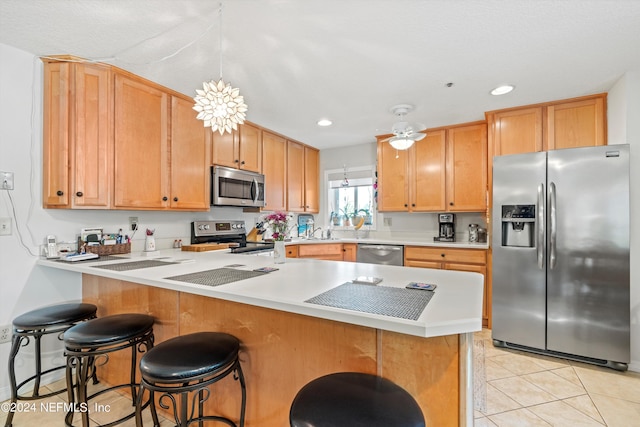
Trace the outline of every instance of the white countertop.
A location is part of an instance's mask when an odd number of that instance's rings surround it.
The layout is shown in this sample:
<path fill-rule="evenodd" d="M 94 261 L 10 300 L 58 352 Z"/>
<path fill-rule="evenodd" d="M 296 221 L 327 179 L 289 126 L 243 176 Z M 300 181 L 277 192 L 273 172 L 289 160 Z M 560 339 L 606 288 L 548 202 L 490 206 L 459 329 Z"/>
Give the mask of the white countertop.
<path fill-rule="evenodd" d="M 207 252 L 189 252 L 170 249 L 161 251 L 157 256 L 194 260 L 186 263 L 123 271 L 114 271 L 91 266 L 151 259 L 155 258 L 133 253 L 123 260 L 65 262 L 53 260 L 39 259 L 37 265 L 132 282 L 257 306 L 417 336 L 429 337 L 481 331 L 483 288 L 484 277 L 477 273 L 333 261 L 324 261 L 309 259 L 287 259 L 286 263 L 275 265 L 271 256 L 232 254 L 227 249 Z M 434 283 L 438 285 L 435 294 L 417 321 L 311 304 L 304 301 L 351 280 L 359 276 L 374 276 L 384 278 L 378 286 L 403 287 L 411 281 Z M 233 264 L 242 264 L 244 270 L 268 266 L 280 268 L 276 271 L 261 276 L 213 287 L 165 279 L 167 277 L 204 271 L 224 267 Z"/>

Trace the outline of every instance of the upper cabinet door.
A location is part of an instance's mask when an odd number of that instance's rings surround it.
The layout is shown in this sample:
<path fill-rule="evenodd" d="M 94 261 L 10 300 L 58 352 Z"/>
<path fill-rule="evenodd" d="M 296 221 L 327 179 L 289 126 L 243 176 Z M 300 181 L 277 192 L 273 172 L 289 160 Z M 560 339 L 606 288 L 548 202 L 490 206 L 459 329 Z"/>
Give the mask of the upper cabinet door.
<path fill-rule="evenodd" d="M 286 173 L 287 155 L 287 143 L 285 138 L 279 136 L 263 130 L 262 141 L 263 164 L 262 171 L 265 177 L 265 210 L 287 210 L 287 204 L 286 193 L 287 185 Z"/>
<path fill-rule="evenodd" d="M 69 132 L 70 116 L 70 102 L 71 64 L 58 62 L 45 62 L 44 68 L 43 131 L 43 207 L 48 208 L 70 208 L 70 187 L 69 170 L 70 138 Z"/>
<path fill-rule="evenodd" d="M 305 207 L 304 200 L 305 193 L 304 184 L 304 170 L 305 162 L 303 145 L 292 141 L 287 141 L 287 210 L 291 212 L 304 212 Z"/>
<path fill-rule="evenodd" d="M 209 155 L 210 151 L 207 141 L 208 128 L 204 128 L 201 121 L 197 119 L 192 108 L 193 102 L 172 95 L 171 102 L 171 143 L 170 186 L 171 190 L 170 205 L 172 209 L 205 210 L 210 210 L 209 190 L 210 180 L 210 160 Z"/>
<path fill-rule="evenodd" d="M 75 111 L 73 115 L 73 121 L 75 126 L 71 154 L 72 171 L 73 179 L 71 196 L 73 208 L 106 208 L 110 207 L 113 153 L 111 97 L 110 70 L 106 67 L 93 64 L 74 64 L 75 71 L 74 86 Z"/>
<path fill-rule="evenodd" d="M 239 126 L 239 145 L 238 152 L 239 163 L 236 167 L 246 170 L 257 172 L 262 172 L 262 130 L 259 128 L 248 123 L 245 123 Z"/>
<path fill-rule="evenodd" d="M 305 212 L 314 213 L 319 213 L 319 151 L 313 148 L 305 146 L 304 151 L 305 166 L 304 175 Z"/>
<path fill-rule="evenodd" d="M 117 208 L 140 208 L 157 209 L 169 206 L 168 157 L 168 121 L 169 95 L 156 87 L 120 74 L 115 74 L 115 122 L 114 155 L 115 173 L 114 203 Z"/>
<path fill-rule="evenodd" d="M 378 164 L 377 168 L 378 178 L 378 211 L 409 211 L 409 154 L 410 150 L 397 150 L 391 146 L 388 142 L 379 140 L 377 144 L 377 154 Z"/>
<path fill-rule="evenodd" d="M 409 158 L 412 171 L 411 175 L 414 177 L 410 186 L 410 211 L 443 211 L 446 209 L 445 202 L 445 164 L 446 130 L 437 130 L 439 131 L 428 132 L 426 138 L 415 142 L 411 149 L 413 156 Z"/>
<path fill-rule="evenodd" d="M 542 107 L 532 107 L 519 109 L 495 112 L 488 115 L 489 120 L 493 135 L 493 155 L 495 156 L 543 151 Z"/>
<path fill-rule="evenodd" d="M 606 104 L 606 97 L 604 95 L 579 101 L 556 104 L 547 107 L 546 133 L 548 150 L 593 146 L 606 145 L 606 128 L 605 124 Z"/>
<path fill-rule="evenodd" d="M 467 126 L 448 128 L 447 155 L 447 210 L 452 212 L 461 211 L 481 212 L 486 210 L 487 204 L 487 127 L 485 123 Z"/>
<path fill-rule="evenodd" d="M 238 132 L 234 130 L 231 134 L 226 132 L 222 135 L 217 131 L 212 132 L 209 128 L 205 128 L 211 133 L 212 145 L 212 150 L 211 164 L 216 165 L 237 168 L 239 163 L 238 152 Z"/>

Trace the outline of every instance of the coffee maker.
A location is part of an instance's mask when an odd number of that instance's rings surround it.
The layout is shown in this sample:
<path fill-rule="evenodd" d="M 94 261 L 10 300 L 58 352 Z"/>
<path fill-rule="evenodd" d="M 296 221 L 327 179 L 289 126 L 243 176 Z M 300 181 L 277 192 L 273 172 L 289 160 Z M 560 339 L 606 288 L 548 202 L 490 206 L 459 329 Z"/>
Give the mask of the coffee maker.
<path fill-rule="evenodd" d="M 447 213 L 438 215 L 439 229 L 439 233 L 438 237 L 434 237 L 434 241 L 449 242 L 455 242 L 455 215 L 451 213 Z"/>

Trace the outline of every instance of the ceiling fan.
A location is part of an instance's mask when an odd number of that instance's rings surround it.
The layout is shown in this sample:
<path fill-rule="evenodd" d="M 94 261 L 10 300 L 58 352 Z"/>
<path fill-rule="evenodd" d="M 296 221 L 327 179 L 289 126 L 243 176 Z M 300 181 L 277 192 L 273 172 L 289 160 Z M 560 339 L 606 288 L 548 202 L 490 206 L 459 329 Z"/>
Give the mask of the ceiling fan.
<path fill-rule="evenodd" d="M 392 136 L 381 141 L 388 141 L 392 147 L 398 150 L 406 150 L 416 141 L 418 141 L 426 137 L 426 133 L 420 132 L 425 129 L 425 126 L 416 123 L 412 123 L 405 121 L 405 115 L 412 111 L 414 107 L 409 104 L 400 104 L 392 107 L 391 112 L 400 118 L 392 127 L 393 136 Z"/>

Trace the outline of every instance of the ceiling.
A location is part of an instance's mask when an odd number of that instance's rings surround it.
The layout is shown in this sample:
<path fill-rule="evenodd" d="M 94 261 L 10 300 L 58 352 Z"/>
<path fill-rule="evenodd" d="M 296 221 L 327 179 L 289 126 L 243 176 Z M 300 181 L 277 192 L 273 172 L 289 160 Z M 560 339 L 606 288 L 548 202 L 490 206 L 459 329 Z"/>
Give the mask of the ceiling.
<path fill-rule="evenodd" d="M 220 36 L 222 32 L 222 69 L 224 79 L 239 89 L 249 107 L 248 120 L 320 149 L 374 142 L 374 135 L 388 133 L 395 120 L 390 107 L 405 102 L 416 106 L 406 119 L 433 127 L 484 119 L 484 111 L 609 91 L 626 71 L 640 71 L 640 0 L 322 0 L 224 0 L 221 30 L 218 0 L 0 0 L 0 42 L 37 55 L 69 54 L 113 64 L 193 97 L 203 81 L 220 78 Z M 517 86 L 512 93 L 497 98 L 488 92 L 504 82 Z M 334 125 L 322 129 L 315 124 L 321 118 L 330 118 Z"/>

